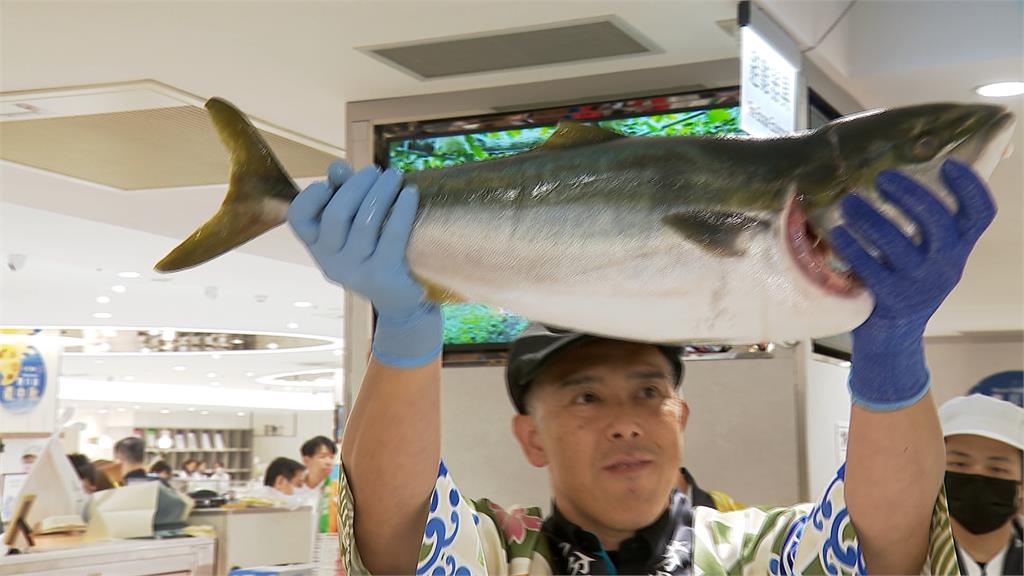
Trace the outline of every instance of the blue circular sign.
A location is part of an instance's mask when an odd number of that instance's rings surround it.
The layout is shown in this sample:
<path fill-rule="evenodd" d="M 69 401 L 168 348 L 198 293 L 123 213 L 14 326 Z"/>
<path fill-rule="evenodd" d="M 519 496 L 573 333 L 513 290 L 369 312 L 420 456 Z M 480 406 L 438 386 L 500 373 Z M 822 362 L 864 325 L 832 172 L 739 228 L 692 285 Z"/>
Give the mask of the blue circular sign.
<path fill-rule="evenodd" d="M 968 394 L 982 394 L 1013 403 L 1019 406 L 1024 406 L 1024 371 L 1016 370 L 993 374 L 983 379 L 969 390 Z"/>
<path fill-rule="evenodd" d="M 13 344 L 0 344 L 0 407 L 14 413 L 28 413 L 42 401 L 46 386 L 46 377 L 45 364 L 40 353 L 32 346 Z"/>

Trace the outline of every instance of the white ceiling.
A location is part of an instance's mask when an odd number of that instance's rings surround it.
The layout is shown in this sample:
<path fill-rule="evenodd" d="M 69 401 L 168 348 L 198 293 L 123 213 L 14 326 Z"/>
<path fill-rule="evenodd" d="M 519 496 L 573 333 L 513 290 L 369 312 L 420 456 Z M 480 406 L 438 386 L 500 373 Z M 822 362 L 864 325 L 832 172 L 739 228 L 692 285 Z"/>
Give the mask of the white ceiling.
<path fill-rule="evenodd" d="M 223 96 L 252 116 L 343 149 L 345 102 L 440 92 L 681 64 L 737 56 L 737 42 L 715 23 L 736 17 L 734 1 L 508 2 L 295 2 L 21 2 L 5 0 L 0 6 L 0 92 L 153 79 L 201 97 Z M 324 281 L 288 230 L 281 228 L 212 264 L 158 280 L 150 266 L 217 207 L 224 187 L 126 193 L 97 188 L 8 164 L 0 164 L 0 254 L 24 253 L 30 257 L 23 272 L 0 271 L 0 325 L 102 325 L 231 329 L 341 336 L 342 291 Z M 987 81 L 1024 78 L 1021 2 L 860 2 L 810 56 L 867 106 L 887 106 L 934 100 L 980 100 L 971 89 Z M 356 50 L 360 47 L 520 27 L 613 14 L 664 49 L 655 55 L 429 81 L 414 79 Z M 1024 206 L 1021 202 L 1022 145 L 1018 129 L 1017 153 L 997 171 L 992 184 L 1002 209 L 996 224 L 979 246 L 963 282 L 929 327 L 932 334 L 1024 328 Z M 259 390 L 258 375 L 338 364 L 331 350 L 214 360 L 206 356 L 187 356 L 188 372 L 176 373 L 168 369 L 177 360 L 67 358 L 64 367 L 78 379 L 104 381 L 132 374 L 139 382 L 199 386 L 206 372 L 232 373 L 225 386 Z M 845 8 L 847 2 L 769 2 L 768 9 L 809 48 Z M 125 269 L 144 273 L 139 280 L 120 280 L 114 274 Z M 298 299 L 313 302 L 316 308 L 298 310 L 290 304 Z M 128 286 L 125 295 L 109 294 L 115 282 Z M 104 306 L 94 303 L 97 295 L 110 295 L 114 301 Z M 107 321 L 91 317 L 101 309 L 114 315 Z M 209 286 L 217 287 L 217 299 L 203 295 Z M 1022 98 L 1006 102 L 1022 113 Z"/>

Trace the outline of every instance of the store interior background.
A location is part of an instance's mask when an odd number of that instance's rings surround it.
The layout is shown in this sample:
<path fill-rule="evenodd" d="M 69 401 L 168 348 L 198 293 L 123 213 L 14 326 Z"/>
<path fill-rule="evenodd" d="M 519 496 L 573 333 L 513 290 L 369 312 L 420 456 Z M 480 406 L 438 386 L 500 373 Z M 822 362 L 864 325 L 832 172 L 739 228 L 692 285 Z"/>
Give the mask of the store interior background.
<path fill-rule="evenodd" d="M 326 281 L 285 226 L 207 265 L 166 277 L 152 271 L 152 265 L 221 203 L 223 184 L 128 191 L 103 188 L 3 161 L 0 165 L 0 255 L 25 254 L 22 266 L 0 266 L 0 327 L 84 327 L 111 334 L 111 327 L 178 335 L 191 330 L 261 334 L 256 351 L 184 354 L 65 353 L 60 370 L 60 406 L 76 408 L 65 444 L 94 457 L 109 458 L 113 441 L 137 428 L 252 430 L 250 457 L 264 463 L 280 455 L 297 458 L 300 443 L 313 435 L 335 433 L 336 405 L 350 402 L 365 358 L 369 319 L 366 307 Z M 571 78 L 656 72 L 716 61 L 736 61 L 739 43 L 727 24 L 735 19 L 735 1 L 522 3 L 490 2 L 59 3 L 4 2 L 0 33 L 0 92 L 8 92 L 152 80 L 201 97 L 224 96 L 248 114 L 345 154 L 352 140 L 346 103 L 471 91 L 549 81 L 563 88 Z M 751 503 L 784 504 L 817 494 L 822 472 L 832 466 L 834 426 L 846 417 L 842 366 L 822 369 L 819 386 L 798 387 L 785 351 L 774 360 L 697 362 L 687 371 L 686 391 L 693 413 L 687 440 L 687 463 L 702 484 Z M 1019 77 L 1024 69 L 1024 19 L 1020 2 L 939 2 L 922 12 L 915 2 L 858 2 L 807 59 L 829 80 L 839 108 L 892 106 L 929 101 L 989 101 L 973 93 L 977 85 Z M 987 374 L 1024 367 L 1024 162 L 1024 144 L 1018 122 L 1015 153 L 1001 164 L 990 182 L 1001 212 L 972 257 L 963 281 L 929 325 L 927 346 L 937 403 L 960 394 Z M 661 49 L 649 55 L 426 80 L 415 78 L 366 55 L 360 48 L 605 16 L 612 13 Z M 445 368 L 445 455 L 468 495 L 493 496 L 498 502 L 546 503 L 544 472 L 530 469 L 508 431 L 512 410 L 506 398 L 501 368 Z M 812 46 L 849 5 L 845 2 L 760 2 L 806 49 Z M 625 92 L 599 92 L 583 81 L 562 96 L 580 102 L 621 97 Z M 641 87 L 641 93 L 693 85 L 683 77 Z M 297 350 L 279 344 L 297 335 L 317 342 Z M 738 83 L 738 67 L 721 72 L 718 87 Z M 999 100 L 1024 118 L 1022 97 Z M 755 479 L 744 472 L 766 461 L 769 472 Z M 807 405 L 839 407 L 808 419 Z M 548 103 L 522 99 L 523 108 Z M 11 466 L 9 450 L 0 465 Z"/>

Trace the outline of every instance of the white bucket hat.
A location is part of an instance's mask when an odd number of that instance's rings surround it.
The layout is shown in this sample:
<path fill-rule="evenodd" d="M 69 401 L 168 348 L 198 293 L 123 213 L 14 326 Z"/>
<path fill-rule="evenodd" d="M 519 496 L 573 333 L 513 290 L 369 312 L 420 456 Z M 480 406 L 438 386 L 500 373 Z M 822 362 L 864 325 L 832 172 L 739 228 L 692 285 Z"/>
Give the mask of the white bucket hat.
<path fill-rule="evenodd" d="M 954 398 L 941 405 L 939 412 L 944 437 L 961 434 L 977 435 L 999 441 L 1024 451 L 1024 409 L 1012 403 L 980 394 L 973 395 Z"/>

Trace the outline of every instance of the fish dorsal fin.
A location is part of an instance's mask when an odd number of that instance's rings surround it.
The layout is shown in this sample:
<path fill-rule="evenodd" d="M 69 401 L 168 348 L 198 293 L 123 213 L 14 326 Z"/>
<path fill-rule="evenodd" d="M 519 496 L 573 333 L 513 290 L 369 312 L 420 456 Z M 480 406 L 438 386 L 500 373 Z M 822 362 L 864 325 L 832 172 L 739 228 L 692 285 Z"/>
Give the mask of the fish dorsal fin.
<path fill-rule="evenodd" d="M 754 228 L 768 226 L 766 221 L 740 213 L 710 209 L 693 209 L 670 214 L 662 218 L 662 222 L 714 256 L 723 257 L 737 257 L 745 254 L 747 247 L 743 241 L 744 232 Z"/>
<path fill-rule="evenodd" d="M 596 144 L 621 139 L 626 137 L 615 132 L 593 125 L 586 125 L 571 121 L 562 121 L 557 125 L 555 132 L 539 147 L 545 149 L 559 149 Z"/>

